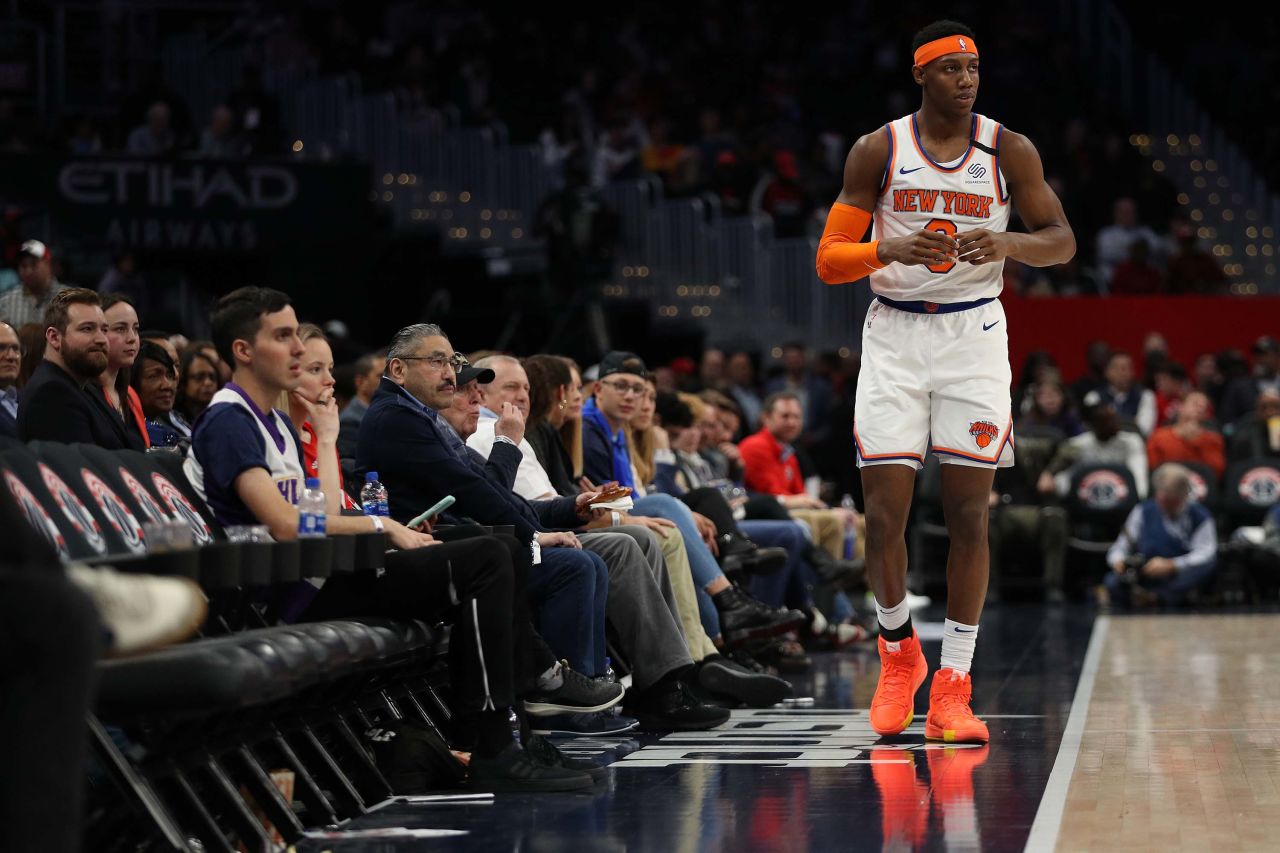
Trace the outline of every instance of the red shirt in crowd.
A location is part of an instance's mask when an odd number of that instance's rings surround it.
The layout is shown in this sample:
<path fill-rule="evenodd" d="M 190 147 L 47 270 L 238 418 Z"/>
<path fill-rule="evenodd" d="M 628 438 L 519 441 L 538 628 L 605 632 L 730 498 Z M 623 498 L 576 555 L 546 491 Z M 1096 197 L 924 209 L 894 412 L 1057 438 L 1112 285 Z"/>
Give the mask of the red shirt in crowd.
<path fill-rule="evenodd" d="M 798 460 L 790 447 L 785 447 L 766 429 L 762 428 L 759 432 L 743 439 L 739 446 L 745 473 L 745 484 L 748 491 L 773 495 L 796 495 L 805 493 L 803 478 Z"/>
<path fill-rule="evenodd" d="M 1224 442 L 1222 436 L 1213 430 L 1201 429 L 1194 438 L 1189 440 L 1178 434 L 1174 426 L 1165 426 L 1155 430 L 1148 442 L 1149 465 L 1152 470 L 1165 462 L 1193 462 L 1205 464 L 1212 468 L 1217 476 L 1221 477 L 1225 469 Z"/>
<path fill-rule="evenodd" d="M 306 474 L 310 478 L 318 478 L 318 439 L 309 421 L 304 421 L 299 429 L 299 436 L 301 440 Z M 361 509 L 345 490 L 341 470 L 339 470 L 339 481 L 341 489 L 342 509 L 347 510 L 357 510 Z M 335 448 L 335 457 L 337 452 Z"/>

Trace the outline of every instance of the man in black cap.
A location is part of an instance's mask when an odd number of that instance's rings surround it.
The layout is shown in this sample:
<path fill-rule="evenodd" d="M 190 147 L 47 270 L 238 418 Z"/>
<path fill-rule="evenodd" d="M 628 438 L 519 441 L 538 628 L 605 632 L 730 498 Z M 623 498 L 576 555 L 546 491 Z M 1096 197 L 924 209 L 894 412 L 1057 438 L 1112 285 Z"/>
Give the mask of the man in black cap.
<path fill-rule="evenodd" d="M 41 322 L 45 310 L 54 296 L 67 287 L 57 281 L 52 271 L 52 253 L 46 244 L 37 240 L 27 240 L 21 246 L 18 258 L 18 272 L 21 286 L 10 290 L 0 296 L 0 319 L 8 323 L 16 329 L 26 324 Z"/>
<path fill-rule="evenodd" d="M 1221 423 L 1225 426 L 1251 415 L 1255 409 L 1259 395 L 1264 391 L 1280 393 L 1280 342 L 1269 336 L 1261 336 L 1253 344 L 1254 368 L 1252 376 L 1239 378 L 1231 382 L 1224 392 L 1219 417 Z"/>
<path fill-rule="evenodd" d="M 607 353 L 600 364 L 591 397 L 583 407 L 583 474 L 592 483 L 601 484 L 615 481 L 621 485 L 631 487 L 635 485 L 624 429 L 638 407 L 647 389 L 645 382 L 646 366 L 639 356 L 629 352 L 615 351 Z"/>

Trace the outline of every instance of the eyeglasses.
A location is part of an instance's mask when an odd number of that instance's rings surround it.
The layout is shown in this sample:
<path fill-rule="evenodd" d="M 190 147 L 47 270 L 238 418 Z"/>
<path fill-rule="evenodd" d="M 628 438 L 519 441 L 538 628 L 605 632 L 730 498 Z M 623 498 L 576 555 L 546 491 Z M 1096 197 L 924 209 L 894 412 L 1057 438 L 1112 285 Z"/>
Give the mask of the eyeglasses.
<path fill-rule="evenodd" d="M 629 393 L 637 395 L 643 395 L 647 390 L 648 386 L 643 383 L 614 382 L 605 380 L 601 380 L 601 384 L 607 385 L 614 388 L 620 394 L 625 395 Z"/>
<path fill-rule="evenodd" d="M 23 347 L 19 344 L 0 344 L 0 354 L 11 353 L 18 354 L 20 357 L 25 354 Z"/>
<path fill-rule="evenodd" d="M 421 360 L 427 362 L 433 369 L 440 370 L 448 363 L 456 369 L 467 366 L 469 362 L 463 354 L 456 352 L 451 355 L 438 353 L 426 356 L 396 356 L 400 360 L 404 361 Z"/>

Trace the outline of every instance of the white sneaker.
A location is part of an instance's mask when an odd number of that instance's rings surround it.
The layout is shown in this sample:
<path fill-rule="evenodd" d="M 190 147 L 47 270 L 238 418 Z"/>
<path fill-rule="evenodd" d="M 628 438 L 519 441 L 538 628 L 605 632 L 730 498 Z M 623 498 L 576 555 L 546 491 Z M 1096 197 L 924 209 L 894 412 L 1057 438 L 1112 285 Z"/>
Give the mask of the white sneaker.
<path fill-rule="evenodd" d="M 928 596 L 914 594 L 908 589 L 905 596 L 910 610 L 916 610 L 924 608 L 928 606 L 932 603 L 932 599 Z M 867 607 L 874 612 L 876 605 L 876 600 L 873 592 L 868 591 L 866 597 Z"/>
<path fill-rule="evenodd" d="M 68 578 L 94 600 L 104 625 L 113 635 L 107 656 L 116 657 L 132 655 L 180 642 L 191 636 L 202 624 L 207 612 L 207 601 L 199 586 L 188 578 L 119 573 L 109 568 L 95 568 L 74 564 L 67 567 Z"/>
<path fill-rule="evenodd" d="M 918 595 L 913 593 L 908 590 L 906 594 L 906 600 L 910 610 L 916 610 L 924 608 L 930 605 L 932 600 L 929 596 L 923 595 Z"/>

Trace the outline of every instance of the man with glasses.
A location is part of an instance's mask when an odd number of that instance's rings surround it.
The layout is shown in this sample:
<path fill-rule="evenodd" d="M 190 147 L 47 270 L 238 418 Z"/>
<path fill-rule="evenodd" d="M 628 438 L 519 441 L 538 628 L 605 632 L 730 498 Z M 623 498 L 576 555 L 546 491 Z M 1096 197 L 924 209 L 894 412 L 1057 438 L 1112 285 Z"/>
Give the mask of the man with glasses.
<path fill-rule="evenodd" d="M 602 484 L 614 481 L 621 485 L 634 488 L 635 484 L 624 428 L 636 411 L 647 389 L 645 378 L 647 370 L 643 361 L 634 353 L 614 351 L 607 354 L 601 362 L 592 396 L 583 407 L 583 474 L 591 483 Z"/>
<path fill-rule="evenodd" d="M 376 470 L 388 490 L 390 514 L 395 518 L 412 518 L 449 494 L 457 500 L 450 512 L 483 524 L 510 526 L 533 564 L 529 569 L 530 589 L 540 612 L 538 624 L 551 647 L 564 657 L 590 663 L 596 676 L 604 673 L 604 618 L 592 619 L 608 603 L 608 616 L 633 667 L 628 709 L 649 730 L 693 730 L 710 728 L 728 720 L 728 713 L 697 700 L 679 678 L 693 665 L 679 625 L 671 613 L 633 540 L 622 537 L 622 543 L 636 553 L 636 560 L 609 560 L 584 549 L 574 533 L 554 531 L 580 527 L 589 511 L 586 499 L 560 498 L 533 506 L 492 481 L 442 414 L 452 408 L 459 380 L 492 382 L 494 372 L 469 368 L 458 375 L 452 344 L 437 325 L 419 324 L 402 329 L 391 339 L 385 376 L 361 425 L 357 454 L 357 471 Z M 530 714 L 543 714 L 543 702 L 525 697 Z M 583 589 L 583 579 L 594 579 L 595 590 Z M 581 676 L 565 666 L 566 679 Z"/>
<path fill-rule="evenodd" d="M 21 368 L 22 349 L 15 329 L 8 323 L 0 322 L 0 435 L 12 438 L 17 438 L 18 390 L 15 383 Z"/>

